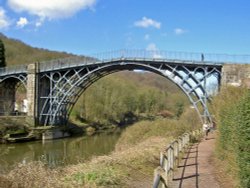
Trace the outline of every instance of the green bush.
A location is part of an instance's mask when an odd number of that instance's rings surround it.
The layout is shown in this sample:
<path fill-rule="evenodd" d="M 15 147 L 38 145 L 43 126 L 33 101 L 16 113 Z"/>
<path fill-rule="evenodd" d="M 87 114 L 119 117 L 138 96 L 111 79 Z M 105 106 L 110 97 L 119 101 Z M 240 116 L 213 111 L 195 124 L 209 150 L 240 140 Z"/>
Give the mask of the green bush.
<path fill-rule="evenodd" d="M 228 161 L 227 166 L 229 172 L 234 176 L 236 181 L 240 182 L 240 187 L 250 187 L 250 92 L 244 89 L 238 88 L 228 88 L 221 91 L 214 101 L 214 111 L 218 122 L 219 134 L 219 141 L 217 147 L 219 153 L 219 157 L 223 160 Z"/>
<path fill-rule="evenodd" d="M 239 175 L 242 188 L 243 187 L 250 187 L 250 92 L 248 92 L 248 94 L 242 99 L 237 107 L 236 114 L 236 129 L 235 136 L 237 139 L 237 141 L 235 145 L 235 151 L 237 154 L 237 161 L 239 165 Z"/>

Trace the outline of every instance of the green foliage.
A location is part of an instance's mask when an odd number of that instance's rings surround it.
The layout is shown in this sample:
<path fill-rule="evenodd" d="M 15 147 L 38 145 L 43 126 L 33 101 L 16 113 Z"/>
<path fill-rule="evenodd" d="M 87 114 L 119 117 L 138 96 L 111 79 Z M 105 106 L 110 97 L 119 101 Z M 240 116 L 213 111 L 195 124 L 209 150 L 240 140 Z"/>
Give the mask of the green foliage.
<path fill-rule="evenodd" d="M 175 89 L 167 91 L 165 88 L 167 88 L 172 84 L 165 79 L 156 75 L 148 73 L 131 74 L 130 72 L 126 72 L 122 73 L 117 73 L 106 77 L 98 81 L 88 88 L 80 98 L 73 111 L 71 119 L 77 118 L 89 122 L 95 122 L 102 125 L 109 124 L 115 124 L 120 125 L 127 124 L 128 122 L 132 123 L 140 117 L 151 117 L 164 110 L 172 111 L 178 118 L 183 112 L 184 108 L 189 103 L 187 97 L 179 91 L 179 93 L 171 93 Z M 152 79 L 158 82 L 159 87 L 154 86 Z M 147 77 L 151 77 L 151 81 L 149 84 Z M 129 79 L 133 76 L 133 80 Z M 123 76 L 127 74 L 127 77 Z"/>
<path fill-rule="evenodd" d="M 239 139 L 237 141 L 235 144 L 235 151 L 237 154 L 237 161 L 239 165 L 239 170 L 240 168 L 239 174 L 241 182 L 241 186 L 244 187 L 250 187 L 250 92 L 248 92 L 240 102 L 236 109 L 236 128 L 235 137 Z"/>
<path fill-rule="evenodd" d="M 250 92 L 246 90 L 237 88 L 227 88 L 221 92 L 219 96 L 218 95 L 214 101 L 214 111 L 218 122 L 219 130 L 219 141 L 218 145 L 219 157 L 224 160 L 228 161 L 228 165 L 229 171 L 233 173 L 239 177 L 240 185 L 242 187 L 250 187 L 250 123 Z"/>
<path fill-rule="evenodd" d="M 5 57 L 5 48 L 3 43 L 1 39 L 0 41 L 0 67 L 5 67 L 6 66 Z"/>
<path fill-rule="evenodd" d="M 173 119 L 160 119 L 153 121 L 142 121 L 137 123 L 132 126 L 127 127 L 120 137 L 116 146 L 116 149 L 120 150 L 125 148 L 126 149 L 131 147 L 134 145 L 152 137 L 162 137 L 171 139 L 180 136 L 182 133 L 198 129 L 200 124 L 200 121 L 197 112 L 190 108 L 183 113 L 179 120 Z"/>
<path fill-rule="evenodd" d="M 78 182 L 78 184 L 82 185 L 97 186 L 108 186 L 117 185 L 120 183 L 120 179 L 118 170 L 113 168 L 110 166 L 103 166 L 103 168 L 101 168 L 91 169 L 86 172 L 83 173 L 83 172 L 76 173 L 74 176 L 74 180 Z"/>
<path fill-rule="evenodd" d="M 179 118 L 180 117 L 184 110 L 184 106 L 183 102 L 179 101 L 176 103 L 176 110 L 177 108 L 176 113 L 176 117 Z"/>

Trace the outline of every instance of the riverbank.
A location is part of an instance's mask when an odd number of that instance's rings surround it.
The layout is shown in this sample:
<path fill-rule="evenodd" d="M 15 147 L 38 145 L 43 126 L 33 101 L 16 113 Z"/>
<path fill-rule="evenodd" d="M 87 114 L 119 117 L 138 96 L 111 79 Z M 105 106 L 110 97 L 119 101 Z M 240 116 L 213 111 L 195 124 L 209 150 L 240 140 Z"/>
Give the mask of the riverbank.
<path fill-rule="evenodd" d="M 26 116 L 10 116 L 8 117 L 0 117 L 1 122 L 0 129 L 0 144 L 4 143 L 25 142 L 37 140 L 42 140 L 43 138 L 43 133 L 50 130 L 52 131 L 56 129 L 57 131 L 58 132 L 62 134 L 61 138 L 70 136 L 89 135 L 93 135 L 98 133 L 107 131 L 109 132 L 113 132 L 118 127 L 114 125 L 104 125 L 98 126 L 98 124 L 93 124 L 95 123 L 90 124 L 82 123 L 79 121 L 75 121 L 71 122 L 66 126 L 61 126 L 55 127 L 49 126 L 35 127 L 29 126 L 26 122 Z"/>
<path fill-rule="evenodd" d="M 92 135 L 97 134 L 101 132 L 113 132 L 117 129 L 124 128 L 133 124 L 140 121 L 149 120 L 153 121 L 157 119 L 161 118 L 161 116 L 151 116 L 142 114 L 137 116 L 132 116 L 128 118 L 119 124 L 110 124 L 112 123 L 103 124 L 96 122 L 89 122 L 83 121 L 79 119 L 71 118 L 69 122 L 66 126 L 43 126 L 33 127 L 26 123 L 26 116 L 12 116 L 0 117 L 1 122 L 0 127 L 0 144 L 12 143 L 17 142 L 25 142 L 37 140 L 48 139 L 54 139 L 68 137 L 84 135 Z"/>
<path fill-rule="evenodd" d="M 82 187 L 150 187 L 153 179 L 153 172 L 159 161 L 159 152 L 172 138 L 180 135 L 184 132 L 188 130 L 196 129 L 198 125 L 198 117 L 196 123 L 194 118 L 189 114 L 187 112 L 179 121 L 177 120 L 161 119 L 153 122 L 151 121 L 147 121 L 141 122 L 127 128 L 122 134 L 118 142 L 114 151 L 110 155 L 95 157 L 86 162 L 75 165 L 70 165 L 66 167 L 53 169 L 48 168 L 45 164 L 38 162 L 17 165 L 16 168 L 6 175 L 2 176 L 2 181 L 7 182 L 6 185 L 10 187 Z M 192 121 L 188 120 L 192 117 Z M 45 179 L 44 177 L 50 177 Z"/>

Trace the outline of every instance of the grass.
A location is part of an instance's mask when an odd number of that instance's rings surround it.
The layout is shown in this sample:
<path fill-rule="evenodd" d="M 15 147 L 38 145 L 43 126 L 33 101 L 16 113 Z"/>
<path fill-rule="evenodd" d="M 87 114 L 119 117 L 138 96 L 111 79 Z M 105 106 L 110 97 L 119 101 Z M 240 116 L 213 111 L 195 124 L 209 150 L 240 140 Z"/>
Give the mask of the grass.
<path fill-rule="evenodd" d="M 62 187 L 125 187 L 152 187 L 153 174 L 154 170 L 159 164 L 159 153 L 173 138 L 182 134 L 185 130 L 192 129 L 193 125 L 191 124 L 186 124 L 185 120 L 181 117 L 180 120 L 169 120 L 161 119 L 154 121 L 145 121 L 137 123 L 127 128 L 122 134 L 116 146 L 116 149 L 109 155 L 92 158 L 91 160 L 86 162 L 55 169 L 50 169 L 40 162 L 23 165 L 18 166 L 8 174 L 3 177 L 8 181 L 12 183 L 13 187 Z M 188 113 L 190 117 L 190 112 L 185 112 L 182 117 L 184 118 Z"/>

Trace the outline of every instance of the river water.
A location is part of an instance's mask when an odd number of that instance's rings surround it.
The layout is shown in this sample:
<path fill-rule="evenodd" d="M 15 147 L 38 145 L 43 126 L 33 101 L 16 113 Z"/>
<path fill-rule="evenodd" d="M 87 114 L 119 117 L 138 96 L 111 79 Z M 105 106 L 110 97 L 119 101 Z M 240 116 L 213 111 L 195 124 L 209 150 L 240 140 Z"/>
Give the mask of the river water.
<path fill-rule="evenodd" d="M 16 164 L 21 163 L 25 163 L 33 161 L 41 161 L 47 164 L 51 167 L 63 166 L 70 164 L 76 164 L 92 157 L 107 154 L 114 150 L 115 145 L 120 135 L 120 131 L 116 133 L 103 133 L 97 134 L 93 136 L 87 136 L 75 137 L 53 140 L 46 141 L 44 142 L 40 141 L 28 142 L 24 143 L 6 144 L 0 144 L 0 173 L 5 173 L 13 168 Z"/>

